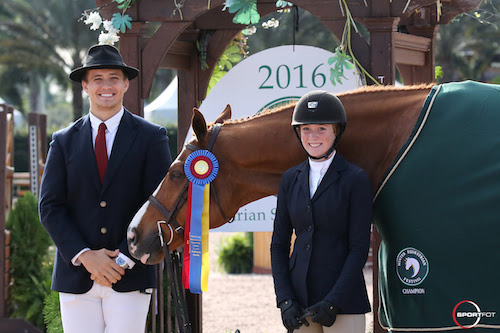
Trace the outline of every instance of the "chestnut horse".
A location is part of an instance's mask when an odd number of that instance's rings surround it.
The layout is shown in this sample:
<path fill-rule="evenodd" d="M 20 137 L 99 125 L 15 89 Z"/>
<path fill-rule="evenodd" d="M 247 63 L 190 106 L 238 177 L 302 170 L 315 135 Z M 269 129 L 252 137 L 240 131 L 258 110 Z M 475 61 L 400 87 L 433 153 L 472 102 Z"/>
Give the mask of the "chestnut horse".
<path fill-rule="evenodd" d="M 184 162 L 195 148 L 205 149 L 213 133 L 216 123 L 222 125 L 211 150 L 219 162 L 218 175 L 212 183 L 212 191 L 210 211 L 210 228 L 215 228 L 222 225 L 235 215 L 240 207 L 255 200 L 277 193 L 282 173 L 289 168 L 303 161 L 306 157 L 290 124 L 294 103 L 279 109 L 265 112 L 242 120 L 231 120 L 231 111 L 228 105 L 213 124 L 208 126 L 202 114 L 195 108 L 192 120 L 192 127 L 195 135 L 172 164 L 167 174 L 153 195 L 161 205 L 167 208 L 167 212 L 163 214 L 150 202 L 146 202 L 138 212 L 129 226 L 128 239 L 130 253 L 145 264 L 155 264 L 161 262 L 164 257 L 159 236 L 159 228 L 163 229 L 163 237 L 171 250 L 183 245 L 183 238 L 166 223 L 157 223 L 173 210 L 176 216 L 171 218 L 181 226 L 184 225 L 186 210 L 185 201 L 176 202 L 187 182 L 184 172 Z M 373 189 L 376 190 L 388 168 L 395 159 L 400 149 L 409 137 L 432 85 L 421 85 L 408 87 L 365 87 L 338 95 L 346 110 L 348 121 L 346 129 L 337 150 L 348 160 L 366 170 L 370 178 Z"/>

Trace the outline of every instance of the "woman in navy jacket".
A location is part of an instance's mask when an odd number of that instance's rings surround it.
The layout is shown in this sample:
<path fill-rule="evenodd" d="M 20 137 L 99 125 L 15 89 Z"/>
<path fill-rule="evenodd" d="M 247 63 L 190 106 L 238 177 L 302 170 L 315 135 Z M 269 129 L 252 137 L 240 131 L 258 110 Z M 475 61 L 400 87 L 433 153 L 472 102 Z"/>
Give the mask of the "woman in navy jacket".
<path fill-rule="evenodd" d="M 348 162 L 336 152 L 335 147 L 343 132 L 346 124 L 346 115 L 342 104 L 336 96 L 324 91 L 313 91 L 302 97 L 295 107 L 292 118 L 292 124 L 301 143 L 309 157 L 306 161 L 286 171 L 283 175 L 279 190 L 277 208 L 271 247 L 272 271 L 278 306 L 281 310 L 283 323 L 289 332 L 297 329 L 301 332 L 320 332 L 365 333 L 365 313 L 371 311 L 362 270 L 366 261 L 369 251 L 373 196 L 368 176 L 364 170 Z M 297 236 L 290 256 L 292 232 Z"/>

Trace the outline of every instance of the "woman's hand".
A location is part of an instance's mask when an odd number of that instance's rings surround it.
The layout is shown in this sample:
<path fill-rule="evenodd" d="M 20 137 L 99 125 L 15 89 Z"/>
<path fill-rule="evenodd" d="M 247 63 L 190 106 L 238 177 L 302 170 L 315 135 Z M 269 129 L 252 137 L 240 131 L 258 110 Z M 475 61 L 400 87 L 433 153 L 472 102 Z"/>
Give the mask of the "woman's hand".
<path fill-rule="evenodd" d="M 330 327 L 334 324 L 337 315 L 339 311 L 339 308 L 333 305 L 327 301 L 323 300 L 307 308 L 306 311 L 312 313 L 311 318 L 312 321 L 317 323 L 323 326 Z"/>
<path fill-rule="evenodd" d="M 283 324 L 288 330 L 288 331 L 292 331 L 299 328 L 303 324 L 309 327 L 309 323 L 305 319 L 299 320 L 299 318 L 303 317 L 304 310 L 303 309 L 298 302 L 295 302 L 290 299 L 280 303 L 281 314 L 282 318 Z"/>

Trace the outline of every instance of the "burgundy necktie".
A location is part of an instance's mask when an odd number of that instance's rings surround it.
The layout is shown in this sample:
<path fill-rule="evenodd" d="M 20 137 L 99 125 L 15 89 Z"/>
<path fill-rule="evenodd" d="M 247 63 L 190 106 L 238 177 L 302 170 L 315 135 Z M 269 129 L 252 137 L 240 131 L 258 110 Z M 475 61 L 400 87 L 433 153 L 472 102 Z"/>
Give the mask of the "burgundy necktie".
<path fill-rule="evenodd" d="M 104 122 L 99 125 L 98 132 L 95 143 L 95 155 L 97 163 L 101 183 L 103 183 L 104 178 L 106 171 L 107 164 L 108 160 L 105 135 L 106 127 Z"/>

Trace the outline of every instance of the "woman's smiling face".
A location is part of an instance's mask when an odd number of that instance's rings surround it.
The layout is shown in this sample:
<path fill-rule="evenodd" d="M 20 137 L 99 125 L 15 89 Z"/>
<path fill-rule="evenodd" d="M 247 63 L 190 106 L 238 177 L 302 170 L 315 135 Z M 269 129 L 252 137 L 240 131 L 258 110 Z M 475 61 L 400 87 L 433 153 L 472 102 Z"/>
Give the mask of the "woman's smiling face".
<path fill-rule="evenodd" d="M 300 137 L 302 144 L 304 148 L 310 156 L 317 157 L 324 156 L 331 147 L 336 137 L 333 126 L 332 124 L 308 124 L 304 125 L 300 125 Z"/>

